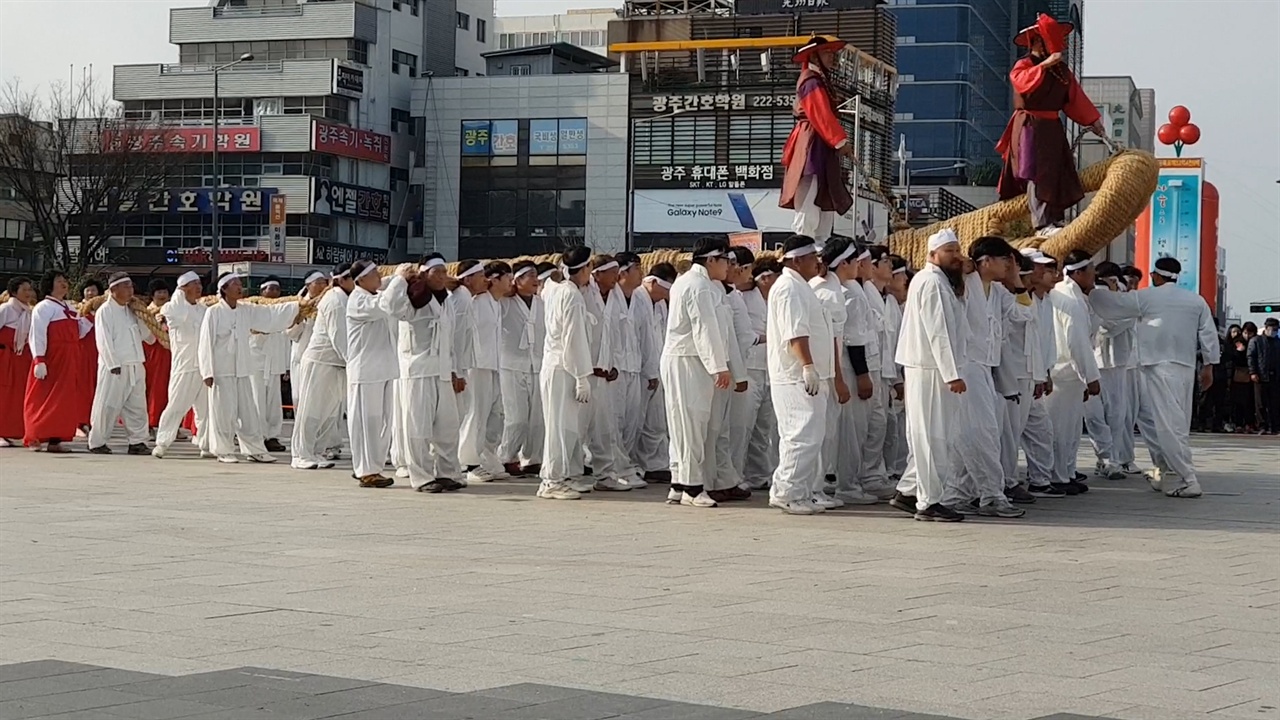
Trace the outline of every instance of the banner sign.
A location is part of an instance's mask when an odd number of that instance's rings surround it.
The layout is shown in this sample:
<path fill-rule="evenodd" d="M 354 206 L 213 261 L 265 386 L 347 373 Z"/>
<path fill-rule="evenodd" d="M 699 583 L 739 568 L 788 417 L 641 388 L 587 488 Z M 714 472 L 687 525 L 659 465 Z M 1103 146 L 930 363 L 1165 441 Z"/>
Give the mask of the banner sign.
<path fill-rule="evenodd" d="M 335 59 L 332 92 L 336 95 L 358 98 L 362 97 L 364 88 L 364 74 L 363 70 L 343 64 Z"/>
<path fill-rule="evenodd" d="M 340 156 L 386 164 L 390 164 L 391 140 L 389 136 L 366 130 L 314 120 L 312 150 Z"/>
<path fill-rule="evenodd" d="M 764 164 L 747 165 L 637 166 L 634 171 L 635 176 L 634 187 L 641 188 L 735 189 L 750 188 L 775 188 L 781 186 L 784 170 L 780 165 Z"/>
<path fill-rule="evenodd" d="M 351 185 L 334 181 L 324 178 L 311 178 L 311 198 L 312 212 L 319 215 L 348 217 L 384 223 L 389 223 L 390 219 L 391 195 L 388 191 L 372 188 Z"/>
<path fill-rule="evenodd" d="M 1149 256 L 1152 262 L 1161 257 L 1174 257 L 1183 266 L 1176 285 L 1199 294 L 1200 286 L 1202 204 L 1204 187 L 1203 168 L 1199 162 L 1169 162 L 1162 157 L 1157 187 L 1152 196 L 1150 218 L 1150 241 Z"/>
<path fill-rule="evenodd" d="M 276 191 L 274 188 L 245 188 L 229 187 L 216 190 L 209 188 L 180 188 L 160 190 L 150 193 L 145 208 L 129 207 L 126 202 L 121 204 L 120 213 L 141 212 L 156 214 L 177 214 L 210 215 L 216 203 L 219 214 L 232 215 L 256 215 L 265 213 Z"/>
<path fill-rule="evenodd" d="M 367 259 L 379 264 L 386 264 L 388 251 L 383 249 L 312 240 L 311 246 L 311 264 L 336 265 L 343 263 L 350 263 L 362 259 Z"/>
<path fill-rule="evenodd" d="M 270 226 L 269 230 L 270 258 L 271 262 L 284 262 L 285 255 L 286 239 L 287 199 L 285 195 L 276 195 L 271 198 L 270 205 Z"/>
<path fill-rule="evenodd" d="M 491 125 L 489 121 L 462 121 L 462 143 L 461 154 L 467 156 L 487 156 L 491 154 Z"/>
<path fill-rule="evenodd" d="M 123 131 L 105 131 L 102 135 L 103 151 L 108 152 L 135 152 L 196 153 L 213 152 L 213 127 L 160 127 Z M 260 129 L 256 126 L 234 126 L 230 128 L 218 128 L 218 152 L 261 152 Z"/>

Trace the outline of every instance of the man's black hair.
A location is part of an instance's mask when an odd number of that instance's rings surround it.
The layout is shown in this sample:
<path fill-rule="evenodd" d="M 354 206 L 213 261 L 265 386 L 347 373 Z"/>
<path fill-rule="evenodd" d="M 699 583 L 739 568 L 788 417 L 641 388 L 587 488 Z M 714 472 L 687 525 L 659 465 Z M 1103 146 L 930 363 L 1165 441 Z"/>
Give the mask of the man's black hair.
<path fill-rule="evenodd" d="M 1018 254 L 1005 238 L 994 236 L 983 236 L 975 240 L 968 250 L 968 256 L 975 262 L 987 257 L 1000 258 Z"/>
<path fill-rule="evenodd" d="M 536 264 L 530 260 L 519 260 L 512 265 L 511 270 L 514 274 L 528 267 L 534 268 L 535 274 L 539 274 Z"/>
<path fill-rule="evenodd" d="M 867 250 L 870 252 L 872 261 L 877 262 L 891 255 L 890 249 L 886 246 L 881 244 L 873 244 L 867 246 Z"/>
<path fill-rule="evenodd" d="M 1126 265 L 1123 269 L 1123 274 L 1127 277 L 1136 278 L 1139 282 L 1144 278 L 1145 274 L 1141 269 L 1131 265 Z"/>
<path fill-rule="evenodd" d="M 281 281 L 279 277 L 275 275 L 268 275 L 263 279 L 262 284 L 273 281 L 280 284 Z"/>
<path fill-rule="evenodd" d="M 357 280 L 361 274 L 369 267 L 374 265 L 373 261 L 366 259 L 361 259 L 354 262 L 351 267 L 350 278 L 353 282 Z"/>
<path fill-rule="evenodd" d="M 565 268 L 570 268 L 581 265 L 585 263 L 589 266 L 592 255 L 592 249 L 586 246 L 577 246 L 566 250 L 562 255 L 561 261 Z M 579 272 L 590 267 L 585 267 L 567 271 L 573 273 Z"/>
<path fill-rule="evenodd" d="M 655 265 L 651 268 L 648 274 L 669 283 L 674 282 L 678 276 L 675 266 L 668 262 L 663 262 Z"/>
<path fill-rule="evenodd" d="M 335 266 L 330 278 L 339 279 L 338 276 L 349 272 L 352 267 L 352 264 L 348 262 L 344 262 Z M 347 277 L 348 280 L 353 278 Z"/>
<path fill-rule="evenodd" d="M 783 254 L 796 249 L 816 244 L 813 238 L 803 235 L 797 234 L 789 237 L 783 244 L 782 250 Z"/>
<path fill-rule="evenodd" d="M 1081 249 L 1077 249 L 1069 252 L 1062 260 L 1062 266 L 1065 270 L 1067 266 L 1086 261 L 1091 261 L 1093 254 Z M 1072 272 L 1079 272 L 1087 268 L 1081 268 Z"/>
<path fill-rule="evenodd" d="M 218 275 L 215 282 L 215 288 L 217 288 L 219 296 L 224 295 L 225 287 L 219 287 L 220 284 L 223 278 L 233 274 L 232 272 L 226 272 Z"/>
<path fill-rule="evenodd" d="M 776 258 L 763 257 L 756 260 L 752 267 L 752 273 L 753 277 L 766 272 L 771 272 L 775 274 L 781 274 L 783 268 L 780 262 Z"/>
<path fill-rule="evenodd" d="M 692 261 L 694 264 L 705 265 L 707 259 L 704 255 L 714 252 L 727 253 L 729 249 L 729 243 L 727 238 L 716 236 L 705 236 L 695 241 L 692 250 Z"/>
<path fill-rule="evenodd" d="M 830 268 L 835 259 L 845 252 L 854 242 L 848 238 L 840 236 L 832 236 L 824 246 L 821 254 L 821 258 L 824 264 Z M 854 252 L 847 260 L 855 259 L 860 252 L 855 248 Z"/>
<path fill-rule="evenodd" d="M 1117 278 L 1123 278 L 1123 272 L 1121 267 L 1117 264 L 1111 261 L 1103 261 L 1096 266 L 1096 273 L 1097 277 L 1102 278 L 1112 277 Z"/>
<path fill-rule="evenodd" d="M 890 258 L 894 271 L 904 268 L 909 269 L 909 263 L 905 258 L 899 255 L 892 255 L 891 253 Z"/>
<path fill-rule="evenodd" d="M 459 260 L 456 276 L 461 276 L 466 271 L 480 264 L 480 260 L 473 259 Z"/>
<path fill-rule="evenodd" d="M 420 264 L 425 264 L 429 261 L 434 259 L 438 259 L 444 262 L 445 258 L 444 255 L 438 252 L 430 252 L 422 256 L 420 260 Z"/>
<path fill-rule="evenodd" d="M 638 254 L 630 251 L 618 252 L 614 257 L 615 261 L 619 263 L 620 269 L 630 265 L 634 265 L 638 267 L 642 265 L 642 260 Z"/>
<path fill-rule="evenodd" d="M 1154 264 L 1155 268 L 1169 273 L 1180 274 L 1182 271 L 1182 264 L 1175 258 L 1166 256 L 1157 259 Z"/>
<path fill-rule="evenodd" d="M 1034 262 L 1029 258 L 1019 253 L 1015 253 L 1013 256 L 1019 267 L 1019 274 L 1030 273 L 1034 268 Z"/>
<path fill-rule="evenodd" d="M 541 262 L 536 264 L 536 271 L 539 276 L 546 272 L 556 270 L 556 266 L 554 263 L 546 262 Z"/>
<path fill-rule="evenodd" d="M 494 260 L 485 265 L 484 275 L 489 278 L 494 278 L 503 276 L 512 272 L 512 267 L 506 262 L 498 260 Z"/>
<path fill-rule="evenodd" d="M 755 261 L 754 253 L 748 248 L 741 246 L 732 246 L 730 250 L 736 262 L 740 266 L 751 266 Z"/>

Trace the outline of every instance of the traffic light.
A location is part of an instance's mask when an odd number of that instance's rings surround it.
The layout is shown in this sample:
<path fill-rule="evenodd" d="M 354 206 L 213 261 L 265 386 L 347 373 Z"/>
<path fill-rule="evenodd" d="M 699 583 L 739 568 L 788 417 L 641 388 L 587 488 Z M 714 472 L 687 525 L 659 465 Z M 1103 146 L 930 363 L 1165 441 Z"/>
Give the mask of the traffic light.
<path fill-rule="evenodd" d="M 1270 314 L 1273 313 L 1280 312 L 1280 302 L 1274 303 L 1251 303 L 1248 310 L 1252 313 Z"/>

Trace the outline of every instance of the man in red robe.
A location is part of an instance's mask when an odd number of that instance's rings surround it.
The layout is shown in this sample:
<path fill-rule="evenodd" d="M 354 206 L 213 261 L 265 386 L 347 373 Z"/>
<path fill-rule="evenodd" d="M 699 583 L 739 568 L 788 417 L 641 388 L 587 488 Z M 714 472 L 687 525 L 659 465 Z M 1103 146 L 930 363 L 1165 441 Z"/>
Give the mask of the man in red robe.
<path fill-rule="evenodd" d="M 31 325 L 31 305 L 35 299 L 35 293 L 31 281 L 25 277 L 15 277 L 8 282 L 9 300 L 0 306 L 0 447 L 20 446 L 25 433 L 23 403 L 27 378 L 31 367 L 31 355 L 27 346 L 27 339 Z"/>
<path fill-rule="evenodd" d="M 144 354 L 145 388 L 149 427 L 153 435 L 159 426 L 160 418 L 168 401 L 168 387 L 170 378 L 171 350 L 158 342 L 143 345 Z M 151 301 L 148 309 L 158 317 L 160 310 L 170 299 L 170 291 L 164 279 L 156 278 L 150 282 L 148 289 Z"/>
<path fill-rule="evenodd" d="M 849 211 L 853 203 L 841 164 L 841 157 L 855 157 L 856 149 L 841 125 L 827 75 L 836 65 L 839 53 L 846 43 L 834 37 L 816 35 L 797 51 L 792 61 L 801 66 L 793 111 L 797 122 L 785 145 L 781 162 L 785 169 L 779 207 L 795 210 L 793 231 L 822 243 L 831 236 L 835 218 Z"/>
<path fill-rule="evenodd" d="M 1015 44 L 1029 49 L 1029 54 L 1016 63 L 1010 73 L 1014 94 L 1014 113 L 996 148 L 1005 158 L 998 189 L 1002 201 L 1026 192 L 1037 235 L 1048 237 L 1061 230 L 1066 211 L 1084 198 L 1084 190 L 1075 168 L 1075 159 L 1059 114 L 1064 113 L 1073 121 L 1105 138 L 1099 113 L 1063 61 L 1067 46 L 1067 37 L 1074 29 L 1071 23 L 1060 23 L 1041 13 L 1036 24 L 1025 29 L 1015 38 Z"/>
<path fill-rule="evenodd" d="M 25 419 L 24 445 L 36 449 L 47 442 L 46 452 L 57 453 L 71 452 L 62 442 L 73 438 L 83 410 L 85 391 L 83 386 L 84 366 L 82 351 L 84 340 L 92 328 L 92 324 L 78 314 L 65 300 L 69 287 L 66 277 L 59 271 L 47 271 L 41 279 L 40 288 L 45 297 L 32 311 L 32 322 L 28 342 L 32 358 L 32 368 L 27 380 L 23 407 Z"/>

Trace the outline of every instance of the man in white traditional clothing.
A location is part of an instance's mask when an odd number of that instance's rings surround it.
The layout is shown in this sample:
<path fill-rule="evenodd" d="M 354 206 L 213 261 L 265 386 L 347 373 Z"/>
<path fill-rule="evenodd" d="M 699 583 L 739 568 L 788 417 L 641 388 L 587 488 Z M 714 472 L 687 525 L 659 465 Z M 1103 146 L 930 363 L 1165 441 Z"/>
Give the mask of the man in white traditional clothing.
<path fill-rule="evenodd" d="M 769 486 L 772 473 L 777 464 L 777 430 L 769 387 L 766 349 L 767 337 L 768 292 L 783 268 L 774 258 L 753 260 L 743 268 L 736 284 L 745 308 L 754 341 L 745 352 L 748 382 L 746 392 L 735 393 L 731 401 L 731 455 L 744 490 L 763 490 Z M 746 248 L 733 248 L 742 267 L 747 258 L 742 253 Z"/>
<path fill-rule="evenodd" d="M 776 415 L 779 438 L 779 459 L 770 490 L 770 505 L 790 514 L 809 516 L 826 510 L 813 502 L 815 489 L 823 482 L 822 448 L 827 432 L 827 408 L 836 371 L 835 345 L 836 339 L 826 310 L 809 283 L 821 273 L 822 267 L 813 238 L 794 234 L 784 243 L 782 257 L 783 271 L 769 291 L 766 346 L 771 397 Z"/>
<path fill-rule="evenodd" d="M 273 305 L 255 305 L 242 301 L 241 277 L 235 273 L 223 273 L 215 284 L 220 300 L 206 310 L 201 327 L 198 354 L 198 366 L 205 385 L 209 389 L 210 417 L 209 425 L 211 449 L 221 463 L 239 462 L 235 453 L 237 437 L 240 453 L 252 462 L 265 463 L 275 462 L 276 458 L 268 454 L 264 445 L 257 405 L 251 382 L 252 368 L 250 345 L 251 332 L 283 332 L 298 319 L 299 306 L 296 302 Z"/>
<path fill-rule="evenodd" d="M 640 255 L 630 252 L 621 252 L 614 258 L 619 265 L 616 285 L 606 299 L 611 311 L 617 313 L 618 378 L 610 384 L 620 452 L 624 457 L 627 472 L 636 477 L 637 484 L 644 481 L 638 449 L 640 434 L 646 415 L 646 397 L 658 386 L 660 345 L 654 343 L 651 331 L 653 306 L 649 298 L 640 290 L 643 278 Z"/>
<path fill-rule="evenodd" d="M 905 469 L 907 453 L 903 404 L 905 389 L 902 369 L 895 360 L 902 319 L 902 308 L 906 299 L 909 282 L 909 268 L 906 259 L 895 255 L 891 257 L 892 267 L 891 277 L 884 294 L 885 314 L 884 330 L 881 341 L 881 381 L 883 385 L 886 409 L 886 422 L 885 443 L 883 453 L 889 488 L 896 492 L 896 485 Z"/>
<path fill-rule="evenodd" d="M 570 483 L 583 475 L 583 451 L 582 422 L 585 415 L 579 409 L 580 405 L 591 402 L 593 389 L 590 381 L 594 370 L 588 339 L 589 318 L 581 288 L 589 283 L 591 271 L 591 250 L 585 246 L 568 249 L 562 256 L 564 281 L 557 281 L 551 274 L 546 277 L 542 295 L 545 305 L 546 331 L 542 370 L 540 376 L 545 428 L 543 456 L 537 498 L 574 501 L 582 496 Z"/>
<path fill-rule="evenodd" d="M 725 280 L 718 283 L 723 289 L 716 312 L 725 346 L 729 370 L 732 376 L 732 388 L 716 390 L 712 410 L 712 425 L 709 431 L 717 436 L 714 442 L 713 478 L 706 488 L 708 495 L 716 502 L 744 501 L 750 498 L 751 492 L 742 486 L 743 480 L 732 455 L 732 404 L 735 397 L 745 394 L 748 389 L 749 375 L 746 368 L 745 354 L 756 340 L 741 292 L 734 285 L 741 275 L 749 275 L 753 255 L 744 248 L 729 247 L 725 255 L 728 264 Z M 738 264 L 739 257 L 747 261 L 745 267 Z"/>
<path fill-rule="evenodd" d="M 95 340 L 98 353 L 97 386 L 91 412 L 91 427 L 88 437 L 88 452 L 98 454 L 112 454 L 107 443 L 119 417 L 123 419 L 128 439 L 128 455 L 144 455 L 150 452 L 145 442 L 149 434 L 146 399 L 143 343 L 152 344 L 157 339 L 128 306 L 134 295 L 134 286 L 128 273 L 116 272 L 108 278 L 108 299 L 97 311 L 95 317 Z"/>
<path fill-rule="evenodd" d="M 1076 249 L 1063 259 L 1064 277 L 1049 295 L 1053 310 L 1057 357 L 1051 372 L 1054 391 L 1049 397 L 1047 406 L 1054 432 L 1054 476 L 1052 482 L 1068 495 L 1077 495 L 1088 491 L 1088 486 L 1076 478 L 1075 467 L 1087 399 L 1100 393 L 1099 375 L 1091 338 L 1093 323 L 1085 293 L 1092 291 L 1095 281 L 1095 272 L 1090 253 Z"/>
<path fill-rule="evenodd" d="M 1032 247 L 1019 251 L 1032 261 L 1033 266 L 1029 281 L 1032 292 L 1036 339 L 1033 344 L 1039 347 L 1039 361 L 1030 361 L 1039 373 L 1026 419 L 1019 441 L 1026 459 L 1028 493 L 1037 498 L 1061 498 L 1067 496 L 1064 489 L 1053 485 L 1054 469 L 1054 432 L 1048 408 L 1049 399 L 1054 389 L 1051 372 L 1057 360 L 1054 310 L 1049 296 L 1058 281 L 1058 265 L 1056 259 Z"/>
<path fill-rule="evenodd" d="M 301 360 L 314 331 L 315 316 L 313 315 L 287 329 L 285 335 L 290 343 L 289 371 L 290 393 L 290 404 L 293 408 L 295 420 L 297 413 L 297 402 L 301 395 Z M 331 283 L 328 273 L 321 271 L 313 271 L 306 276 L 298 297 L 308 298 L 317 303 Z M 333 444 L 340 445 L 340 433 L 334 433 L 337 439 Z"/>
<path fill-rule="evenodd" d="M 660 379 L 650 382 L 644 396 L 644 416 L 637 443 L 636 463 L 643 472 L 643 480 L 653 483 L 670 483 L 671 479 L 665 398 L 665 389 Z M 633 302 L 648 304 L 651 308 L 648 325 L 642 331 L 647 333 L 649 345 L 654 348 L 654 355 L 659 357 L 665 341 L 668 313 L 669 292 L 678 274 L 671 263 L 658 263 L 652 267 L 648 275 L 642 279 L 641 286 L 633 295 Z"/>
<path fill-rule="evenodd" d="M 199 448 L 201 457 L 212 457 L 209 425 L 208 388 L 204 385 L 199 365 L 199 339 L 206 308 L 201 299 L 203 287 L 198 273 L 188 271 L 178 278 L 176 294 L 160 308 L 159 315 L 168 328 L 171 357 L 167 404 L 160 418 L 152 455 L 157 458 L 163 458 L 178 436 L 178 430 L 188 411 L 194 411 L 196 432 L 195 441 Z"/>
<path fill-rule="evenodd" d="M 268 452 L 285 452 L 286 448 L 278 439 L 282 432 L 283 422 L 282 379 L 289 372 L 290 354 L 290 342 L 285 332 L 277 333 L 253 333 L 250 340 L 251 356 L 254 368 L 251 380 L 257 405 L 260 413 L 264 444 Z M 279 298 L 283 294 L 279 277 L 268 275 L 259 286 L 259 293 L 262 298 L 272 300 Z"/>
<path fill-rule="evenodd" d="M 672 480 L 667 502 L 702 508 L 716 507 L 717 503 L 706 493 L 706 486 L 715 480 L 715 447 L 721 425 L 714 423 L 713 414 L 716 410 L 715 394 L 717 390 L 728 391 L 733 385 L 724 335 L 729 329 L 720 325 L 717 309 L 723 301 L 724 291 L 717 281 L 723 281 L 728 271 L 728 241 L 721 238 L 702 238 L 693 246 L 691 267 L 673 283 L 670 295 L 668 324 L 660 365 L 661 381 L 666 393 L 668 431 L 670 436 Z M 727 414 L 727 396 L 718 409 L 722 424 Z"/>
<path fill-rule="evenodd" d="M 335 447 L 334 438 L 339 437 L 343 408 L 347 393 L 347 332 L 346 309 L 350 293 L 355 289 L 350 264 L 344 263 L 336 267 L 330 281 L 331 287 L 319 300 L 311 334 L 301 358 L 296 378 L 298 389 L 295 399 L 295 418 L 291 444 L 292 458 L 291 467 L 303 470 L 334 468 L 333 459 L 326 456 L 326 450 Z"/>
<path fill-rule="evenodd" d="M 949 435 L 959 431 L 960 397 L 968 388 L 959 370 L 967 355 L 967 326 L 963 308 L 953 286 L 962 283 L 963 257 L 958 238 L 952 230 L 943 228 L 928 239 L 928 262 L 912 280 L 905 304 L 896 360 L 904 369 L 904 402 L 908 457 L 906 467 L 890 505 L 907 512 L 913 512 L 918 521 L 959 522 L 965 517 L 942 502 L 946 484 L 953 479 Z"/>
<path fill-rule="evenodd" d="M 510 293 L 511 269 L 505 262 L 495 261 L 487 264 L 478 264 L 461 268 L 458 277 L 462 285 L 457 292 L 465 290 L 471 294 L 468 318 L 472 351 L 466 377 L 465 404 L 460 435 L 459 457 L 467 472 L 467 482 L 485 483 L 506 476 L 497 452 L 502 430 L 502 403 L 498 370 L 501 341 L 501 320 L 498 300 Z"/>
<path fill-rule="evenodd" d="M 599 254 L 594 257 L 590 282 L 580 288 L 589 315 L 588 340 L 593 360 L 592 396 L 596 401 L 581 407 L 584 445 L 589 464 L 585 469 L 585 476 L 571 483 L 579 492 L 604 491 L 627 491 L 641 486 L 635 476 L 627 473 L 628 462 L 620 452 L 615 415 L 612 407 L 610 383 L 617 381 L 616 357 L 618 353 L 615 322 L 610 322 L 609 308 L 605 299 L 617 282 L 617 262 L 608 254 Z"/>
<path fill-rule="evenodd" d="M 537 293 L 539 283 L 536 265 L 530 261 L 519 261 L 513 265 L 513 293 L 500 300 L 501 343 L 499 351 L 499 375 L 503 422 L 503 433 L 498 455 L 508 475 L 517 476 L 537 475 L 540 470 L 543 441 L 543 414 L 539 384 L 545 329 L 543 300 Z"/>
<path fill-rule="evenodd" d="M 1098 456 L 1096 474 L 1111 480 L 1123 479 L 1134 462 L 1133 428 L 1136 421 L 1136 410 L 1131 401 L 1130 375 L 1129 370 L 1134 360 L 1136 336 L 1136 321 L 1130 318 L 1118 321 L 1099 321 L 1095 342 L 1095 357 L 1099 368 L 1101 393 L 1096 400 L 1101 410 L 1101 417 L 1086 425 L 1093 439 L 1099 420 L 1106 430 L 1095 433 L 1098 438 L 1106 438 L 1110 445 L 1104 446 L 1095 438 L 1095 452 Z M 1121 266 L 1108 261 L 1099 264 L 1096 271 L 1097 278 L 1119 292 L 1128 291 Z"/>
<path fill-rule="evenodd" d="M 376 263 L 361 259 L 352 265 L 351 271 L 355 284 L 346 305 L 348 431 L 351 445 L 353 472 L 362 488 L 384 488 L 394 484 L 394 479 L 381 475 L 391 446 L 394 405 L 394 382 L 399 375 L 399 363 L 391 328 L 392 318 L 388 311 L 391 301 L 378 295 L 382 282 Z M 398 273 L 403 277 L 409 274 L 410 266 Z"/>
<path fill-rule="evenodd" d="M 895 493 L 896 483 L 889 480 L 885 457 L 889 393 L 881 379 L 885 365 L 893 366 L 892 356 L 885 355 L 886 333 L 886 303 L 884 296 L 893 274 L 893 263 L 888 246 L 872 244 L 868 249 L 870 257 L 860 278 L 871 314 L 871 339 L 867 347 L 867 365 L 872 385 L 872 395 L 864 401 L 856 392 L 854 402 L 868 403 L 866 440 L 862 449 L 861 487 L 881 500 L 891 499 Z"/>
<path fill-rule="evenodd" d="M 1096 288 L 1089 295 L 1089 304 L 1106 321 L 1136 320 L 1140 391 L 1141 402 L 1150 404 L 1150 413 L 1142 413 L 1141 425 L 1154 466 L 1147 477 L 1152 487 L 1170 497 L 1193 498 L 1202 496 L 1189 441 L 1197 353 L 1204 360 L 1200 376 L 1201 391 L 1213 383 L 1213 366 L 1220 361 L 1220 344 L 1210 309 L 1199 295 L 1176 285 L 1182 264 L 1173 257 L 1160 257 L 1151 272 L 1152 287 L 1129 293 L 1119 293 L 1106 288 Z"/>
<path fill-rule="evenodd" d="M 638 467 L 632 461 L 623 438 L 623 424 L 629 421 L 621 410 L 623 399 L 639 389 L 641 359 L 638 348 L 638 341 L 629 312 L 627 297 L 622 288 L 622 263 L 629 254 L 635 263 L 628 271 L 638 285 L 639 278 L 639 257 L 632 253 L 624 253 L 620 256 L 599 255 L 595 260 L 596 268 L 592 275 L 594 287 L 604 305 L 600 322 L 604 335 L 603 342 L 609 353 L 608 369 L 603 390 L 610 399 L 608 405 L 596 403 L 588 438 L 588 451 L 592 454 L 593 470 L 596 464 L 594 447 L 598 444 L 612 459 L 604 465 L 613 467 L 611 472 L 601 474 L 602 489 L 611 489 L 610 480 L 615 478 L 622 489 L 640 489 L 647 486 Z M 599 309 L 594 303 L 594 294 L 589 286 L 584 292 L 589 311 L 595 314 Z M 607 417 L 597 416 L 602 411 Z"/>
<path fill-rule="evenodd" d="M 834 400 L 827 403 L 827 422 L 823 448 L 824 479 L 829 483 L 834 479 L 833 498 L 819 487 L 815 490 L 814 501 L 820 508 L 831 509 L 849 504 L 864 505 L 874 504 L 879 500 L 861 488 L 862 453 L 867 439 L 867 401 L 872 395 L 871 382 L 866 361 L 866 349 L 871 337 L 871 315 L 858 276 L 871 256 L 866 248 L 845 236 L 832 236 L 820 253 L 825 273 L 809 281 L 828 314 L 835 339 L 834 347 L 835 369 L 832 394 Z M 854 402 L 849 382 L 855 382 L 859 394 L 859 402 Z"/>
<path fill-rule="evenodd" d="M 1047 371 L 1043 363 L 1043 354 L 1039 347 L 1038 312 L 1032 292 L 1032 277 L 1035 271 L 1035 262 L 1027 255 L 1020 252 L 1012 255 L 1011 272 L 1017 273 L 1015 290 L 1023 290 L 1029 303 L 1027 313 L 1004 314 L 998 365 L 992 373 L 997 400 L 996 409 L 1000 434 L 999 452 L 1005 493 L 1012 503 L 1032 504 L 1037 500 L 1017 476 L 1020 441 L 1035 399 L 1043 392 L 1042 379 Z M 1006 294 L 1001 294 L 1004 303 Z"/>

